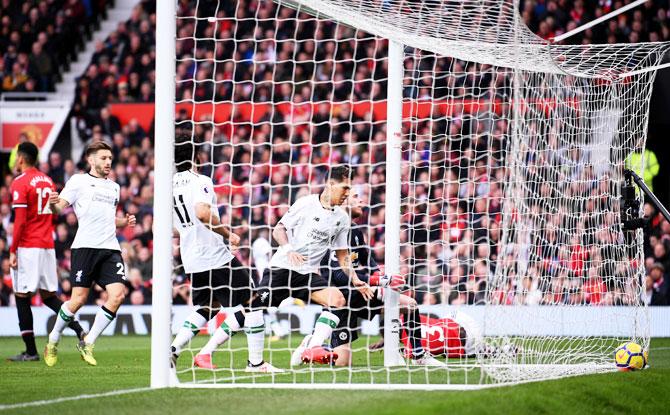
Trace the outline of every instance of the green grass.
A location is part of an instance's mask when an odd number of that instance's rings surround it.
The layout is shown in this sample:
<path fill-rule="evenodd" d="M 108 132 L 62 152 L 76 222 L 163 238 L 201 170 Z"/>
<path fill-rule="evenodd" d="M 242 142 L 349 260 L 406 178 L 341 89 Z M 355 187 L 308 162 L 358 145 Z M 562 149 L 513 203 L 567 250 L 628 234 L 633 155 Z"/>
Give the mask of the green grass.
<path fill-rule="evenodd" d="M 171 389 L 140 392 L 94 399 L 84 399 L 14 410 L 0 410 L 0 414 L 162 414 L 196 414 L 225 413 L 263 415 L 296 414 L 409 414 L 416 415 L 458 413 L 524 413 L 533 414 L 556 413 L 601 413 L 605 414 L 668 413 L 667 391 L 670 386 L 670 339 L 653 339 L 650 352 L 651 368 L 640 372 L 622 372 L 585 376 L 470 392 L 328 391 L 253 389 L 215 389 L 211 390 Z M 60 348 L 58 365 L 48 369 L 43 362 L 20 363 L 0 362 L 0 405 L 143 387 L 149 386 L 149 337 L 103 337 L 96 348 L 97 367 L 88 367 L 80 359 L 74 348 L 74 339 L 65 337 Z M 21 339 L 15 338 L 0 338 L 0 356 L 8 356 L 22 349 Z M 231 358 L 223 352 L 216 358 L 221 365 Z M 179 367 L 184 370 L 188 357 L 184 356 Z M 287 374 L 289 382 L 296 376 Z M 289 359 L 286 354 L 276 359 Z M 211 373 L 201 372 L 200 378 Z M 188 370 L 180 376 L 190 376 Z M 37 339 L 41 346 L 45 339 Z M 325 372 L 322 376 L 333 376 Z"/>

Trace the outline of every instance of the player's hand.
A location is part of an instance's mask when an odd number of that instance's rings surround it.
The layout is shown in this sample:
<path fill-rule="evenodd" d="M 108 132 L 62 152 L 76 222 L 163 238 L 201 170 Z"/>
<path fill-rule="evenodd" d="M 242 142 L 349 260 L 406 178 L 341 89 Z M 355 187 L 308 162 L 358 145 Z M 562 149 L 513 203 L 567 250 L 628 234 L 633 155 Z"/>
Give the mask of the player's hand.
<path fill-rule="evenodd" d="M 234 253 L 238 251 L 241 239 L 238 235 L 231 232 L 228 239 L 229 241 L 231 252 Z"/>
<path fill-rule="evenodd" d="M 16 269 L 17 269 L 18 265 L 17 257 L 16 253 L 10 253 L 9 262 L 10 267 Z"/>
<path fill-rule="evenodd" d="M 366 301 L 368 301 L 372 299 L 374 295 L 374 291 L 371 289 L 369 285 L 357 278 L 353 279 L 352 278 L 352 283 L 355 288 L 359 291 Z"/>
<path fill-rule="evenodd" d="M 54 191 L 49 194 L 49 196 L 48 203 L 51 205 L 56 205 L 59 201 L 59 193 Z"/>
<path fill-rule="evenodd" d="M 405 285 L 406 281 L 404 276 L 400 275 L 386 275 L 379 271 L 375 271 L 370 277 L 370 285 L 375 286 L 388 287 L 392 289 L 397 290 L 401 287 Z"/>
<path fill-rule="evenodd" d="M 298 267 L 302 266 L 306 260 L 306 259 L 307 258 L 295 251 L 289 251 L 287 254 L 288 261 L 291 266 Z"/>
<path fill-rule="evenodd" d="M 231 232 L 228 239 L 231 246 L 232 245 L 239 246 L 241 240 L 240 236 L 236 234 Z"/>
<path fill-rule="evenodd" d="M 134 227 L 136 224 L 136 219 L 135 215 L 126 214 L 125 216 L 126 222 L 126 226 Z"/>

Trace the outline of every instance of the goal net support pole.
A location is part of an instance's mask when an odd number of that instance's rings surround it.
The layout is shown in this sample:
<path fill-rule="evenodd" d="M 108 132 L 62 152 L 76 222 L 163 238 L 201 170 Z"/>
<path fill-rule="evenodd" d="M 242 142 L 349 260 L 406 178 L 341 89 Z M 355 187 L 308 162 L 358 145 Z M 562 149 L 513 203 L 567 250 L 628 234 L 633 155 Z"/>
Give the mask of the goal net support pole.
<path fill-rule="evenodd" d="M 387 130 L 386 149 L 386 198 L 385 221 L 385 272 L 389 275 L 397 274 L 400 270 L 400 236 L 401 170 L 402 112 L 402 94 L 403 62 L 404 54 L 403 45 L 398 42 L 390 41 L 388 52 Z M 384 317 L 384 366 L 395 366 L 402 365 L 398 351 L 398 346 L 400 337 L 399 302 L 399 293 L 388 288 L 385 292 Z"/>
<path fill-rule="evenodd" d="M 172 286 L 171 282 L 172 268 L 172 226 L 167 226 L 172 223 L 172 179 L 174 159 L 175 84 L 176 2 L 168 0 L 157 2 L 156 56 L 156 81 L 155 118 L 154 221 L 153 282 L 151 340 L 151 388 L 162 388 L 170 386 L 169 348 L 171 335 L 171 326 Z"/>

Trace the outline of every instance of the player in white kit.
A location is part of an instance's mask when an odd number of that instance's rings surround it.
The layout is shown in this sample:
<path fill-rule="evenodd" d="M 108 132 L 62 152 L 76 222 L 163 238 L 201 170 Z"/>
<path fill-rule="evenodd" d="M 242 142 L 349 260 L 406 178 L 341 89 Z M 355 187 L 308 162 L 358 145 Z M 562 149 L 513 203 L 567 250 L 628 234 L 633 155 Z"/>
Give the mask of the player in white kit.
<path fill-rule="evenodd" d="M 224 241 L 224 237 L 235 250 L 241 239 L 221 222 L 217 206 L 217 199 L 211 178 L 197 173 L 193 167 L 194 148 L 189 136 L 179 137 L 175 145 L 175 162 L 177 170 L 173 177 L 173 225 L 179 233 L 181 257 L 185 272 L 190 276 L 193 304 L 196 308 L 187 318 L 177 334 L 171 346 L 173 365 L 184 347 L 218 312 L 221 307 L 235 307 L 217 332 L 223 331 L 228 337 L 243 326 L 247 334 L 249 357 L 246 372 L 277 372 L 281 371 L 263 360 L 264 335 L 265 328 L 262 310 L 243 312 L 243 307 L 249 304 L 254 288 L 254 282 L 246 267 L 235 257 Z M 203 368 L 214 369 L 211 353 L 206 351 L 195 356 L 194 365 Z"/>
<path fill-rule="evenodd" d="M 346 305 L 346 301 L 340 290 L 320 274 L 320 261 L 329 250 L 334 251 L 343 273 L 349 277 L 350 286 L 358 290 L 366 300 L 372 299 L 373 292 L 367 284 L 359 279 L 351 264 L 348 236 L 350 225 L 349 214 L 340 206 L 347 200 L 351 187 L 350 169 L 346 166 L 331 167 L 325 189 L 322 193 L 302 197 L 295 202 L 281 219 L 273 231 L 273 237 L 280 246 L 270 261 L 270 268 L 265 270 L 254 305 L 276 306 L 289 296 L 300 299 L 306 302 L 311 301 L 324 306 L 324 310 L 318 318 L 311 336 L 300 348 L 299 359 L 306 363 L 328 363 L 337 359 L 337 355 L 323 347 L 324 341 L 330 338 L 333 329 L 339 324 L 342 308 Z"/>
<path fill-rule="evenodd" d="M 126 281 L 125 268 L 116 234 L 116 227 L 135 226 L 136 217 L 127 214 L 123 217 L 117 217 L 117 207 L 120 197 L 120 186 L 108 178 L 112 164 L 112 149 L 107 143 L 100 141 L 88 146 L 85 153 L 90 169 L 89 173 L 77 174 L 71 177 L 60 194 L 54 192 L 50 193 L 49 202 L 52 211 L 59 213 L 68 206 L 73 206 L 78 222 L 78 229 L 72 245 L 71 272 L 72 297 L 62 305 L 45 349 L 45 361 L 48 366 L 53 366 L 57 360 L 57 345 L 62 331 L 72 320 L 76 312 L 86 303 L 91 286 L 95 283 L 104 288 L 108 295 L 108 299 L 98 312 L 89 332 L 77 346 L 83 360 L 90 365 L 98 364 L 92 354 L 95 340 L 114 319 L 119 308 L 125 297 Z"/>

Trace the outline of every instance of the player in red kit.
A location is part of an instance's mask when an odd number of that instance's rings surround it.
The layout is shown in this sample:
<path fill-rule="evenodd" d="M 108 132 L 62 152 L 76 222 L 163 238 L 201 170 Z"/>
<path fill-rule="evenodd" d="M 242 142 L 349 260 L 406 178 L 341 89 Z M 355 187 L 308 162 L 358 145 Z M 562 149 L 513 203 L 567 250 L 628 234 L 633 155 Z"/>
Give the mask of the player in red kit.
<path fill-rule="evenodd" d="M 12 243 L 10 249 L 10 263 L 13 273 L 13 285 L 21 334 L 26 347 L 25 351 L 8 359 L 12 361 L 35 361 L 40 359 L 36 348 L 33 330 L 33 318 L 30 306 L 32 297 L 38 290 L 44 303 L 57 314 L 63 304 L 55 294 L 58 287 L 57 269 L 54 245 L 54 218 L 48 202 L 50 193 L 56 190 L 52 178 L 35 168 L 39 150 L 32 142 L 25 142 L 18 145 L 16 167 L 20 175 L 15 178 L 11 185 L 12 207 L 14 211 L 14 223 Z M 72 320 L 69 325 L 81 340 L 83 330 L 77 320 Z"/>

